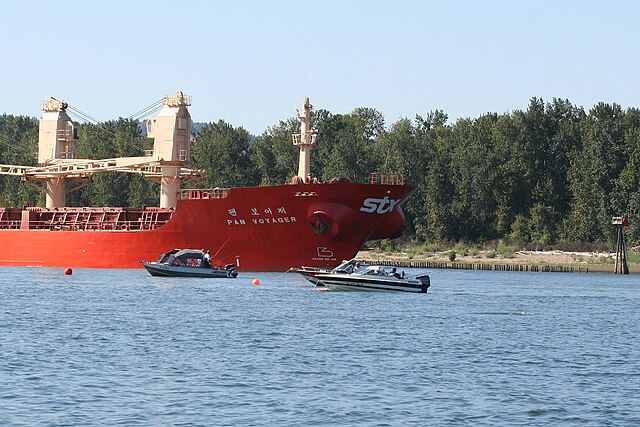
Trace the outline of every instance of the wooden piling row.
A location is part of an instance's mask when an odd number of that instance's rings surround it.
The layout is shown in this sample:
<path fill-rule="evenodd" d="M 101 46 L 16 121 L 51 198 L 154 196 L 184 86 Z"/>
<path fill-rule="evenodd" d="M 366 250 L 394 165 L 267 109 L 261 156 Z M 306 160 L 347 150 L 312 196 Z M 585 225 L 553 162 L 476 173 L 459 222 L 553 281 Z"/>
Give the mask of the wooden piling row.
<path fill-rule="evenodd" d="M 540 265 L 514 264 L 496 264 L 468 263 L 420 261 L 406 260 L 361 260 L 364 264 L 379 265 L 406 268 L 441 269 L 481 270 L 494 271 L 538 272 L 561 272 L 574 273 L 572 272 L 588 273 L 589 269 L 585 267 L 562 266 Z"/>

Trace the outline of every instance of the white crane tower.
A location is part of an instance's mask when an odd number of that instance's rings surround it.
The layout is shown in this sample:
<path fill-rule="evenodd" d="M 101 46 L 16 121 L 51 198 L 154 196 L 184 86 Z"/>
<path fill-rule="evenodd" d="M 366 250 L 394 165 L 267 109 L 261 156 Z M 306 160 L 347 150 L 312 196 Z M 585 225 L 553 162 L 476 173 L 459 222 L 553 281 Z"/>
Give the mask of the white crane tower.
<path fill-rule="evenodd" d="M 190 160 L 190 150 L 192 121 L 187 107 L 192 104 L 190 96 L 178 92 L 162 99 L 164 106 L 158 115 L 147 122 L 147 136 L 154 139 L 153 149 L 148 156 L 138 157 L 125 157 L 96 160 L 74 158 L 73 144 L 79 139 L 80 125 L 72 121 L 66 112 L 68 103 L 51 98 L 42 102 L 42 115 L 39 122 L 39 134 L 38 167 L 25 166 L 0 165 L 0 175 L 20 176 L 32 186 L 46 194 L 46 208 L 60 208 L 65 206 L 65 194 L 87 185 L 94 173 L 103 172 L 120 172 L 144 174 L 145 177 L 159 182 L 161 190 L 160 207 L 165 208 L 176 207 L 181 181 L 186 178 L 202 178 L 203 171 L 190 169 L 185 166 Z M 71 189 L 66 185 L 73 182 L 79 182 L 77 186 Z"/>

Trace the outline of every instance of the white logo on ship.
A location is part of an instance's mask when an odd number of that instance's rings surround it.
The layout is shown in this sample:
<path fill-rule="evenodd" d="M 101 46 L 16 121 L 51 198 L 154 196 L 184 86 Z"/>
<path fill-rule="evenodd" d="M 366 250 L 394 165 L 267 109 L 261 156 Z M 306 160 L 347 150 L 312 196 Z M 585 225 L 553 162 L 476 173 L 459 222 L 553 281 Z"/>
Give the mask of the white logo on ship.
<path fill-rule="evenodd" d="M 385 214 L 390 212 L 394 209 L 401 199 L 390 199 L 387 195 L 383 198 L 368 198 L 363 201 L 363 207 L 360 208 L 360 211 L 367 213 Z"/>

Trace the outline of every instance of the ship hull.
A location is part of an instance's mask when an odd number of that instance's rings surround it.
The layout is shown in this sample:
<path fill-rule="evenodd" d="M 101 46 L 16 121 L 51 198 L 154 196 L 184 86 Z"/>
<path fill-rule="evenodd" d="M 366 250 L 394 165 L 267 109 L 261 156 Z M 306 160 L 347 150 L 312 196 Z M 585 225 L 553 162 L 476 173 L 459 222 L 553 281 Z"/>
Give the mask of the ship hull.
<path fill-rule="evenodd" d="M 261 187 L 233 188 L 224 198 L 194 199 L 179 200 L 175 210 L 170 219 L 161 227 L 149 230 L 64 230 L 0 229 L 0 243 L 3 249 L 0 255 L 0 265 L 29 266 L 49 266 L 87 268 L 142 268 L 140 261 L 154 261 L 160 254 L 175 248 L 201 248 L 210 250 L 214 260 L 221 264 L 234 263 L 239 270 L 256 271 L 284 271 L 293 266 L 331 267 L 355 256 L 367 240 L 389 237 L 398 231 L 405 219 L 400 207 L 413 191 L 413 186 L 360 184 L 344 182 L 321 184 L 307 184 Z"/>

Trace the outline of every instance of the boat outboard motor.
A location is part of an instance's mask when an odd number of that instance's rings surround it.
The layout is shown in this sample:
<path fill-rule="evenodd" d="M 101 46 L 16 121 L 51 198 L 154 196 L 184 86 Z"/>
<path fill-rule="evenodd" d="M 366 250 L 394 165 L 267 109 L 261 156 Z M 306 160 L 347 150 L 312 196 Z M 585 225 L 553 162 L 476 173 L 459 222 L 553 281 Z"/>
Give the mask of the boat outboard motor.
<path fill-rule="evenodd" d="M 425 276 L 419 276 L 418 278 L 422 284 L 421 291 L 419 292 L 425 293 L 427 292 L 429 287 L 430 287 L 430 277 L 427 275 L 423 275 Z"/>

